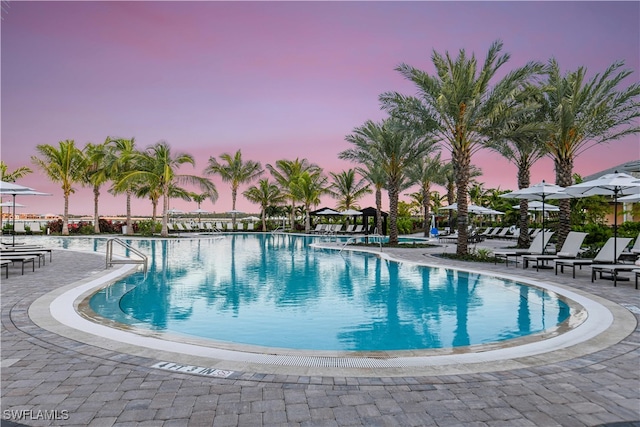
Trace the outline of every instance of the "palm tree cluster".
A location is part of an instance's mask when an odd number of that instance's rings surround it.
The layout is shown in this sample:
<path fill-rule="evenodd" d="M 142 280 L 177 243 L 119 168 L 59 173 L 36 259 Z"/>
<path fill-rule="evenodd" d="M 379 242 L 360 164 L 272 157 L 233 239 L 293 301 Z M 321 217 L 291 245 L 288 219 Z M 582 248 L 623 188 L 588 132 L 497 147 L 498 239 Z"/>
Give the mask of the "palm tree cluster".
<path fill-rule="evenodd" d="M 640 132 L 638 123 L 640 84 L 634 83 L 621 88 L 622 83 L 630 74 L 619 61 L 587 81 L 584 66 L 563 75 L 555 58 L 544 64 L 533 61 L 509 71 L 502 70 L 511 55 L 502 52 L 502 41 L 494 41 L 481 64 L 462 48 L 455 57 L 433 51 L 431 57 L 436 74 L 431 74 L 404 63 L 395 69 L 416 86 L 413 96 L 390 91 L 379 95 L 380 106 L 389 116 L 378 122 L 368 120 L 344 138 L 352 145 L 337 156 L 357 163 L 357 167 L 326 176 L 321 167 L 305 159 L 282 159 L 265 166 L 272 180 L 262 177 L 265 171 L 259 161 L 243 160 L 241 151 L 210 158 L 203 172 L 205 176 L 216 175 L 231 186 L 233 220 L 235 224 L 236 200 L 240 186 L 257 181 L 242 193 L 245 198 L 261 207 L 262 227 L 266 229 L 266 213 L 279 206 L 290 215 L 290 225 L 295 228 L 297 216 L 304 215 L 306 232 L 310 231 L 310 211 L 326 194 L 336 198 L 338 209 L 357 209 L 359 198 L 373 191 L 376 199 L 376 228 L 381 231 L 382 189 L 386 190 L 389 198 L 390 244 L 398 242 L 398 205 L 400 192 L 412 186 L 420 187 L 412 196 L 421 206 L 426 236 L 431 209 L 441 205 L 443 198 L 430 189 L 433 184 L 444 186 L 449 204 L 457 202 L 457 253 L 464 256 L 468 251 L 468 202 L 478 198 L 499 200 L 500 190 L 487 194 L 473 179 L 482 173 L 473 163 L 473 155 L 480 150 L 493 150 L 517 167 L 518 189 L 530 186 L 530 170 L 535 162 L 546 155 L 554 160 L 557 185 L 572 185 L 574 159 L 587 148 Z M 76 183 L 93 187 L 95 226 L 98 233 L 98 201 L 101 186 L 110 183 L 109 192 L 127 195 L 127 232 L 132 233 L 130 197 L 147 197 L 152 203 L 154 221 L 158 204 L 162 199 L 162 235 L 167 235 L 167 212 L 171 198 L 214 202 L 219 196 L 215 186 L 208 178 L 177 173 L 182 164 L 196 165 L 193 156 L 185 153 L 174 153 L 166 142 L 160 142 L 143 150 L 136 149 L 134 139 L 107 138 L 103 144 L 88 144 L 81 150 L 72 140 L 60 141 L 59 146 L 39 145 L 32 160 L 51 180 L 61 184 L 65 200 L 63 235 L 68 233 L 68 199 Z M 559 235 L 562 244 L 571 227 L 569 200 L 560 201 Z M 527 230 L 527 201 L 520 202 L 519 228 Z M 184 184 L 199 186 L 201 194 L 186 191 Z M 520 246 L 527 246 L 528 233 L 521 232 Z"/>

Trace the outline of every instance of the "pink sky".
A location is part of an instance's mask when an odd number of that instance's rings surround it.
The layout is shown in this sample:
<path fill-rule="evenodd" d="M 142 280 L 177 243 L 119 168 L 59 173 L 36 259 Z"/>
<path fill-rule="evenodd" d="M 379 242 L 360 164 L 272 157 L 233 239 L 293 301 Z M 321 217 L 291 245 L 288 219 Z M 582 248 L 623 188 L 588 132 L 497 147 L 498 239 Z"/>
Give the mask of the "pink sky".
<path fill-rule="evenodd" d="M 80 146 L 104 141 L 107 136 L 135 138 L 140 150 L 163 139 L 176 151 L 192 153 L 196 159 L 196 168 L 184 168 L 184 173 L 201 175 L 209 157 L 242 149 L 243 157 L 266 164 L 281 159 L 307 158 L 334 173 L 354 166 L 338 159 L 338 153 L 350 146 L 343 138 L 367 120 L 383 119 L 377 97 L 386 90 L 414 94 L 414 88 L 393 68 L 404 62 L 432 73 L 431 50 L 456 54 L 461 47 L 483 59 L 490 44 L 500 38 L 511 57 L 505 71 L 534 60 L 545 62 L 554 56 L 566 72 L 586 65 L 590 77 L 620 59 L 634 72 L 627 83 L 637 82 L 640 75 L 640 2 L 129 2 L 12 2 L 2 15 L 1 42 L 1 117 L 2 157 L 11 171 L 20 166 L 29 166 L 37 144 L 57 145 L 59 140 L 72 139 Z M 577 158 L 574 171 L 584 176 L 640 157 L 640 140 L 638 136 L 589 149 Z M 516 189 L 516 168 L 497 154 L 481 151 L 472 160 L 485 174 L 478 179 L 488 188 Z M 64 204 L 61 190 L 37 171 L 17 183 L 52 193 L 54 197 L 29 197 L 18 201 L 28 206 L 17 212 L 62 213 Z M 71 214 L 92 214 L 92 192 L 79 186 L 69 201 Z M 214 204 L 206 201 L 201 208 L 222 213 L 231 209 L 230 187 L 215 177 L 220 199 Z M 112 215 L 125 213 L 125 199 L 110 196 L 104 187 L 100 214 Z M 532 182 L 556 180 L 551 159 L 543 159 L 533 167 Z M 149 201 L 134 200 L 133 215 L 151 214 Z M 260 210 L 239 195 L 237 208 L 250 213 Z M 175 200 L 171 206 L 188 212 L 198 205 Z M 374 205 L 372 197 L 361 201 L 362 206 Z M 334 206 L 335 201 L 327 197 L 321 205 Z"/>

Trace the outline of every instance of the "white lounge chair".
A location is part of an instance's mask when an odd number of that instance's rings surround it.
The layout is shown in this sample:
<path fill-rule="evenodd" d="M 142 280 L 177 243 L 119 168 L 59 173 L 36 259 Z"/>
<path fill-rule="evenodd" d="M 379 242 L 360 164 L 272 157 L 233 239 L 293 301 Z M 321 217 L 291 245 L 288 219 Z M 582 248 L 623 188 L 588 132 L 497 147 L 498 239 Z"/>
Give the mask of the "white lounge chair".
<path fill-rule="evenodd" d="M 555 273 L 557 276 L 559 266 L 561 272 L 564 273 L 564 267 L 572 267 L 572 275 L 575 279 L 575 267 L 579 265 L 580 269 L 583 265 L 591 265 L 596 264 L 600 265 L 605 264 L 613 264 L 620 256 L 624 248 L 628 245 L 632 238 L 617 238 L 617 243 L 614 244 L 614 237 L 608 239 L 604 246 L 601 248 L 593 259 L 555 259 Z M 614 251 L 614 246 L 616 250 Z"/>
<path fill-rule="evenodd" d="M 226 231 L 234 231 L 233 222 L 227 222 L 226 225 Z"/>
<path fill-rule="evenodd" d="M 325 229 L 325 224 L 317 224 L 314 230 L 311 231 L 314 233 L 322 233 Z"/>
<path fill-rule="evenodd" d="M 546 262 L 561 258 L 566 259 L 573 259 L 577 258 L 581 246 L 588 233 L 571 231 L 568 235 L 560 251 L 552 255 L 532 254 L 523 256 L 523 268 L 528 268 L 529 263 L 535 261 L 536 265 L 536 272 L 541 268 L 546 268 Z"/>
<path fill-rule="evenodd" d="M 518 257 L 525 255 L 538 254 L 543 254 L 544 249 L 547 245 L 551 237 L 555 233 L 551 232 L 545 232 L 543 241 L 543 234 L 540 234 L 533 240 L 528 249 L 519 249 L 504 251 L 494 251 L 495 260 L 494 263 L 497 264 L 498 259 L 504 259 L 508 267 L 509 259 L 513 257 L 517 266 Z"/>
<path fill-rule="evenodd" d="M 356 225 L 353 231 L 353 234 L 358 234 L 363 232 L 364 226 L 365 225 L 360 224 L 358 225 Z"/>
<path fill-rule="evenodd" d="M 254 224 L 253 222 L 249 222 L 248 224 L 247 222 L 247 226 L 246 231 L 253 231 L 254 229 Z"/>

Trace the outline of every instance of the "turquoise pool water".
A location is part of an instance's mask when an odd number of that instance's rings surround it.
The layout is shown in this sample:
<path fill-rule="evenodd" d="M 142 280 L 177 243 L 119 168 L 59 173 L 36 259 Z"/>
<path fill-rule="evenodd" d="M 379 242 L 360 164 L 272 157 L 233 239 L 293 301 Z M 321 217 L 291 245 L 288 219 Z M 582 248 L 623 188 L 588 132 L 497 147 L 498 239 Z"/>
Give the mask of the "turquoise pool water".
<path fill-rule="evenodd" d="M 370 351 L 449 348 L 498 342 L 537 333 L 556 326 L 568 318 L 570 310 L 564 302 L 543 290 L 494 277 L 440 268 L 432 268 L 384 260 L 374 255 L 317 249 L 308 245 L 318 238 L 286 235 L 239 234 L 209 239 L 131 240 L 131 244 L 149 255 L 152 261 L 147 276 L 137 273 L 98 292 L 90 299 L 90 306 L 96 313 L 129 325 L 182 335 L 229 342 L 271 347 L 318 350 Z M 66 247 L 84 246 L 88 249 L 104 251 L 104 239 L 68 239 Z"/>

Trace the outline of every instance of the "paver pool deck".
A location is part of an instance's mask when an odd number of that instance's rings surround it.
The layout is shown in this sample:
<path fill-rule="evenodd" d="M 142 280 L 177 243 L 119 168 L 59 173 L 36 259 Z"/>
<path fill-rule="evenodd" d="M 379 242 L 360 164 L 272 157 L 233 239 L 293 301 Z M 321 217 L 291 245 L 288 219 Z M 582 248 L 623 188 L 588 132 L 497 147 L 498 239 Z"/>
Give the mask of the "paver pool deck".
<path fill-rule="evenodd" d="M 554 355 L 536 357 L 535 363 L 518 365 L 496 362 L 482 365 L 481 369 L 461 366 L 455 375 L 448 369 L 397 373 L 369 371 L 363 376 L 339 368 L 301 374 L 298 368 L 284 368 L 274 372 L 252 365 L 221 378 L 158 369 L 152 366 L 167 359 L 162 352 L 135 353 L 125 346 L 95 345 L 80 332 L 55 333 L 56 329 L 38 326 L 48 314 L 28 312 L 41 297 L 71 284 L 86 282 L 105 274 L 104 255 L 56 250 L 52 262 L 21 275 L 18 268 L 11 268 L 8 280 L 3 275 L 1 285 L 2 324 L 1 353 L 1 393 L 2 425 L 127 426 L 344 426 L 350 425 L 381 426 L 640 426 L 640 329 L 637 322 L 640 317 L 640 290 L 634 289 L 633 281 L 619 282 L 617 287 L 605 280 L 590 281 L 590 268 L 577 269 L 575 281 L 569 272 L 555 276 L 553 270 L 538 271 L 500 264 L 458 262 L 431 255 L 455 250 L 454 244 L 433 248 L 385 248 L 384 252 L 395 258 L 438 265 L 475 269 L 532 279 L 587 295 L 604 302 L 615 314 L 619 331 L 611 330 L 594 339 L 592 345 L 575 352 L 567 349 L 565 358 Z M 490 242 L 484 245 L 508 246 L 509 242 Z"/>

